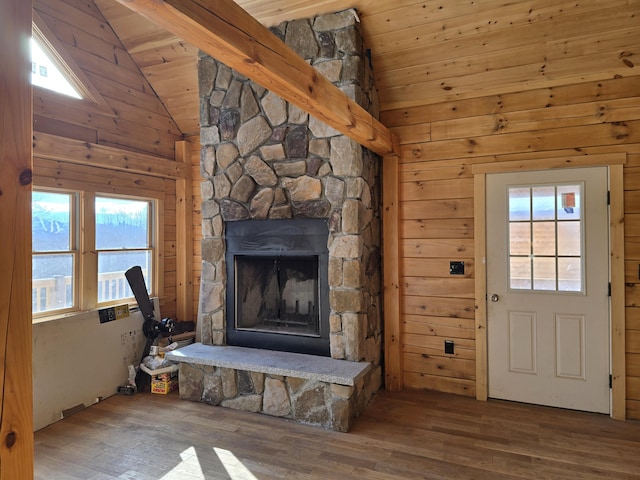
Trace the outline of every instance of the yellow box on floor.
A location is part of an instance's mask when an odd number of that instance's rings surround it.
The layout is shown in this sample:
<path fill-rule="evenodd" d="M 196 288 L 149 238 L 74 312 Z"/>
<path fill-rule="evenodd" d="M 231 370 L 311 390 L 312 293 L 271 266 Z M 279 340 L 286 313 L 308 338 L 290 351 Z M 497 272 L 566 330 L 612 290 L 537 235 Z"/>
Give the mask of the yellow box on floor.
<path fill-rule="evenodd" d="M 177 389 L 178 387 L 178 377 L 174 377 L 167 380 L 152 379 L 151 386 L 151 393 L 160 394 L 167 394 Z"/>

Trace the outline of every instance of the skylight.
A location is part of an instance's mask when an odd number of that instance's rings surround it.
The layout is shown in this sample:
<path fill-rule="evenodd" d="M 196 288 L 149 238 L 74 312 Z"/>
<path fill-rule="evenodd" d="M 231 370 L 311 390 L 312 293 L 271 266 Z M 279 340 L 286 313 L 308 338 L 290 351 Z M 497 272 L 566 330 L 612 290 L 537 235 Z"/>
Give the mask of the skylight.
<path fill-rule="evenodd" d="M 82 98 L 78 92 L 66 78 L 60 70 L 49 57 L 35 39 L 31 38 L 32 66 L 32 84 L 38 86 L 66 95 L 79 99 Z"/>

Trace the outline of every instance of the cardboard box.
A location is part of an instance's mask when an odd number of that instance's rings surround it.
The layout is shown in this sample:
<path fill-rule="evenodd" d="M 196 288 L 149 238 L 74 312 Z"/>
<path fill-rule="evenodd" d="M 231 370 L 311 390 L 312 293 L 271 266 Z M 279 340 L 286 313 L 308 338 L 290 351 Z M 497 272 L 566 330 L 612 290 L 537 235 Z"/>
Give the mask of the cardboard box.
<path fill-rule="evenodd" d="M 160 394 L 167 394 L 177 389 L 178 387 L 178 377 L 174 377 L 168 380 L 161 380 L 153 379 L 151 383 L 151 393 Z"/>
<path fill-rule="evenodd" d="M 153 370 L 150 369 L 143 364 L 140 364 L 140 369 L 150 375 L 151 379 L 151 393 L 162 394 L 170 393 L 178 388 L 178 375 L 179 365 L 176 363 L 168 366 Z"/>

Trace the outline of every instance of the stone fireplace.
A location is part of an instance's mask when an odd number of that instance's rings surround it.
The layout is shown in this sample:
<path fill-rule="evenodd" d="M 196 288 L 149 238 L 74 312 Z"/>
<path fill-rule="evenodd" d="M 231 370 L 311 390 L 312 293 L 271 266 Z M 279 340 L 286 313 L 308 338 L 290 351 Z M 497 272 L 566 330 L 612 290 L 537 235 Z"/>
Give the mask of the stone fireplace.
<path fill-rule="evenodd" d="M 199 60 L 202 197 L 202 271 L 198 325 L 200 343 L 213 346 L 238 345 L 326 356 L 336 360 L 369 364 L 367 369 L 346 396 L 356 415 L 381 385 L 382 323 L 380 193 L 380 160 L 375 154 L 204 53 Z M 377 117 L 378 104 L 369 57 L 363 43 L 356 11 L 346 11 L 283 23 L 270 30 L 355 101 Z M 279 378 L 290 401 L 289 417 L 297 418 L 296 392 L 320 388 L 310 379 L 304 386 Z M 324 232 L 318 251 L 312 251 L 318 236 L 305 239 L 308 224 L 321 225 Z M 320 396 L 330 412 L 336 388 L 326 386 Z M 301 421 L 335 427 L 336 421 L 312 420 L 307 411 Z M 270 341 L 284 330 L 284 348 Z M 303 344 L 311 339 L 324 341 L 306 351 Z M 298 251 L 283 253 L 283 245 L 298 244 Z M 317 326 L 310 326 L 311 317 L 320 319 Z M 338 389 L 340 398 L 345 401 L 345 391 Z M 264 384 L 251 390 L 264 392 Z M 303 348 L 290 345 L 298 340 Z M 295 328 L 307 329 L 300 335 Z M 289 284 L 295 293 L 286 290 Z"/>

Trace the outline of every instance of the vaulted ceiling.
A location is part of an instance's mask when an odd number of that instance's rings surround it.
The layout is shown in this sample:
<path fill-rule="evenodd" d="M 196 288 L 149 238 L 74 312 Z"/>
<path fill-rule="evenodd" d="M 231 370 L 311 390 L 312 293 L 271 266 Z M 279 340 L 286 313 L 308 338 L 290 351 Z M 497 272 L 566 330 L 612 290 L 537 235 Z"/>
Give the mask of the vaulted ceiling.
<path fill-rule="evenodd" d="M 199 130 L 198 121 L 198 100 L 197 65 L 198 49 L 189 44 L 114 0 L 96 0 L 95 2 L 139 67 L 164 103 L 180 129 L 186 135 L 197 134 Z M 364 0 L 353 2 L 349 0 L 332 0 L 321 2 L 307 0 L 293 2 L 289 0 L 243 0 L 235 2 L 266 26 L 276 25 L 282 21 L 310 17 L 320 13 L 339 11 L 354 7 L 362 14 L 365 8 L 370 13 L 379 13 L 390 8 L 384 6 L 387 2 Z"/>
<path fill-rule="evenodd" d="M 640 28 L 629 4 L 639 5 L 638 0 L 611 0 L 605 4 L 600 0 L 565 1 L 559 0 L 515 1 L 485 0 L 481 2 L 469 0 L 444 1 L 422 0 L 236 0 L 241 7 L 267 27 L 284 21 L 353 8 L 357 10 L 367 46 L 371 49 L 376 85 L 379 92 L 383 124 L 388 117 L 402 115 L 412 107 L 440 104 L 450 101 L 550 87 L 636 74 L 631 51 L 621 50 L 640 39 Z M 184 135 L 198 134 L 197 49 L 114 0 L 94 0 L 103 14 L 165 105 Z M 580 69 L 580 77 L 576 78 L 576 68 Z"/>

